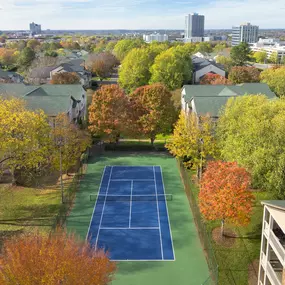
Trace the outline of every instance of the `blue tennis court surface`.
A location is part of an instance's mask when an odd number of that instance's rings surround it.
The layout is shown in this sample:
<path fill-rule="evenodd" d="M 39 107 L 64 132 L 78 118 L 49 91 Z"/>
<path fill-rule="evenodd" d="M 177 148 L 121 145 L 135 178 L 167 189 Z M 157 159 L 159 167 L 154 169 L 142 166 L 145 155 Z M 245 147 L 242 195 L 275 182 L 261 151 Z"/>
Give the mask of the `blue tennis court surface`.
<path fill-rule="evenodd" d="M 94 208 L 87 237 L 90 239 L 90 243 L 98 248 L 103 248 L 109 252 L 111 260 L 122 261 L 130 261 L 175 260 L 167 207 L 166 198 L 161 168 L 158 166 L 107 166 L 104 170 L 98 195 Z"/>

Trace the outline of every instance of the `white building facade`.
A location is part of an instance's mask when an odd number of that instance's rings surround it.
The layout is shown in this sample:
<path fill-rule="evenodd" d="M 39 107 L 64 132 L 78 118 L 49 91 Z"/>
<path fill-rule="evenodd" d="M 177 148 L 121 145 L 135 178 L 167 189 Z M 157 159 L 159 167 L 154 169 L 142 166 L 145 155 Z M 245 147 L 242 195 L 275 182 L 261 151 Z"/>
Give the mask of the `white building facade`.
<path fill-rule="evenodd" d="M 143 35 L 143 39 L 146 43 L 150 43 L 154 41 L 160 42 L 164 42 L 168 41 L 168 35 L 166 34 L 162 34 L 164 35 L 157 33 L 153 33 L 155 34 L 148 34 L 150 35 L 145 34 Z"/>
<path fill-rule="evenodd" d="M 258 41 L 258 37 L 259 27 L 257 26 L 251 25 L 250 23 L 246 23 L 232 28 L 232 46 L 234 46 L 238 45 L 242 42 L 249 43 L 255 43 Z"/>
<path fill-rule="evenodd" d="M 285 201 L 265 201 L 261 203 L 264 205 L 264 210 L 262 228 L 262 234 L 260 256 L 259 270 L 258 285 L 285 285 Z"/>

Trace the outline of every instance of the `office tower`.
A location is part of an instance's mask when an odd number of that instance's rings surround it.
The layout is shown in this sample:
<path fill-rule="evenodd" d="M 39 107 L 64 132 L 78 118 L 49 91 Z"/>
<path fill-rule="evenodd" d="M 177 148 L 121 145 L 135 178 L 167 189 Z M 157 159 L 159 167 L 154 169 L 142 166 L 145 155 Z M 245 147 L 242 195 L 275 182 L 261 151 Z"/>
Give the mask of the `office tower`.
<path fill-rule="evenodd" d="M 257 26 L 251 25 L 250 23 L 246 23 L 239 26 L 233 27 L 232 30 L 232 46 L 234 46 L 238 45 L 242 42 L 251 43 L 256 43 L 258 40 L 258 35 L 259 27 Z"/>

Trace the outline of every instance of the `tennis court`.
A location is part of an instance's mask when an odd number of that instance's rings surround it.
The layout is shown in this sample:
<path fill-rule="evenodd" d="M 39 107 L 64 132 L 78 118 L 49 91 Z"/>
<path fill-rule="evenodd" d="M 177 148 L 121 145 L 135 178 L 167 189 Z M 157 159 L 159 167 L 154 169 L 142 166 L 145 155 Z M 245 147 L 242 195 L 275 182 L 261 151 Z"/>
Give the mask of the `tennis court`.
<path fill-rule="evenodd" d="M 106 166 L 102 176 L 98 195 L 91 194 L 90 198 L 95 204 L 88 231 L 87 236 L 92 245 L 109 251 L 111 260 L 120 261 L 171 261 L 175 260 L 174 250 L 168 213 L 167 202 L 172 200 L 172 195 L 166 195 L 164 187 L 162 171 L 160 166 Z"/>

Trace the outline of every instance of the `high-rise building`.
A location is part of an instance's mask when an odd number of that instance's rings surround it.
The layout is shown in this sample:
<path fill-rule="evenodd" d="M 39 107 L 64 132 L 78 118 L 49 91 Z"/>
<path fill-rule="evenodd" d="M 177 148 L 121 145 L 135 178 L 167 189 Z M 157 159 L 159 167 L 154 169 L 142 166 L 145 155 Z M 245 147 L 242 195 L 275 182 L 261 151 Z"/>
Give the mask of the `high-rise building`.
<path fill-rule="evenodd" d="M 188 14 L 185 18 L 185 39 L 196 38 L 200 38 L 204 37 L 204 25 L 205 19 L 204 15 L 199 15 L 198 13 L 194 13 L 192 14 Z"/>
<path fill-rule="evenodd" d="M 42 33 L 41 32 L 41 25 L 37 24 L 33 22 L 31 23 L 30 24 L 30 33 L 33 35 Z"/>
<path fill-rule="evenodd" d="M 232 30 L 232 46 L 234 46 L 238 45 L 242 42 L 251 43 L 256 43 L 258 40 L 258 35 L 259 27 L 257 26 L 251 25 L 250 23 L 246 23 L 239 26 L 233 27 Z"/>

